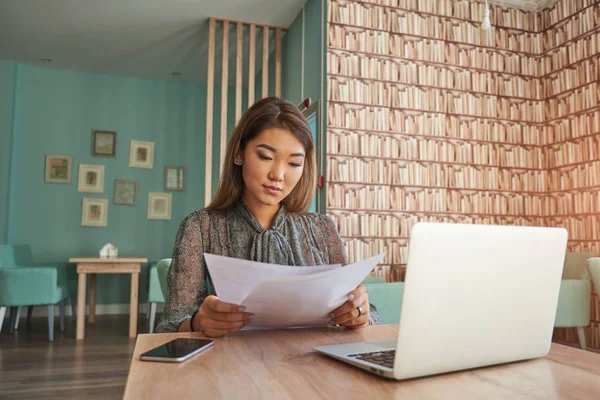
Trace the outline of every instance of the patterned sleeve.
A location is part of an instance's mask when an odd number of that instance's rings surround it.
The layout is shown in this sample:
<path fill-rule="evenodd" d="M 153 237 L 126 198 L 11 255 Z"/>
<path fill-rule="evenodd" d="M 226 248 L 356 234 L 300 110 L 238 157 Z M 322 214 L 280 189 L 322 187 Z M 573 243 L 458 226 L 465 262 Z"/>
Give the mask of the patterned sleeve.
<path fill-rule="evenodd" d="M 329 258 L 329 264 L 340 264 L 345 265 L 349 263 L 345 247 L 343 243 L 333 220 L 329 216 L 321 215 Z M 382 323 L 381 318 L 375 306 L 370 303 L 370 319 L 369 323 L 372 325 Z"/>
<path fill-rule="evenodd" d="M 171 263 L 168 274 L 168 294 L 162 318 L 156 329 L 157 333 L 176 332 L 183 321 L 190 318 L 193 312 L 197 310 L 207 296 L 207 290 L 205 282 L 205 267 L 203 253 L 203 244 L 202 231 L 198 212 L 194 212 L 185 218 L 180 225 L 176 238 Z"/>

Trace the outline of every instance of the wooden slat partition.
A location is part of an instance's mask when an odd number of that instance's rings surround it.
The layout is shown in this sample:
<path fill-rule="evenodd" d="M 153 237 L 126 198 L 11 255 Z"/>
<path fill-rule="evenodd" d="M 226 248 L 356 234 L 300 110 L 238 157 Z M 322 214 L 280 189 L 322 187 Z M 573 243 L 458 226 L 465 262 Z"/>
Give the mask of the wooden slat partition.
<path fill-rule="evenodd" d="M 210 17 L 209 24 L 209 36 L 207 86 L 207 100 L 206 137 L 206 156 L 205 179 L 205 207 L 210 203 L 212 196 L 212 153 L 213 113 L 214 83 L 214 69 L 215 47 L 215 19 Z"/>
<path fill-rule="evenodd" d="M 254 104 L 256 95 L 255 87 L 256 63 L 256 31 L 257 27 L 263 31 L 262 63 L 262 85 L 261 98 L 268 96 L 269 84 L 269 30 L 273 29 L 276 33 L 275 56 L 275 94 L 281 96 L 281 39 L 284 28 L 271 26 L 251 24 L 240 21 L 225 20 L 216 18 L 209 18 L 209 27 L 207 90 L 206 151 L 205 186 L 205 205 L 209 204 L 212 198 L 213 182 L 212 176 L 214 164 L 213 153 L 214 96 L 215 92 L 216 24 L 220 23 L 223 29 L 222 44 L 221 73 L 221 97 L 219 139 L 220 146 L 219 159 L 219 172 L 221 172 L 224 164 L 229 130 L 228 121 L 228 115 L 230 99 L 234 96 L 229 96 L 229 32 L 230 24 L 236 24 L 235 89 L 235 124 L 240 120 L 243 112 L 243 88 L 244 38 L 244 25 L 249 25 L 249 32 L 247 38 L 249 43 L 248 62 L 248 107 Z"/>
<path fill-rule="evenodd" d="M 249 50 L 249 71 L 248 94 L 248 107 L 254 104 L 255 100 L 255 64 L 256 60 L 255 56 L 256 48 L 256 25 L 251 23 L 250 27 Z"/>
<path fill-rule="evenodd" d="M 281 97 L 281 43 L 282 33 L 281 28 L 276 28 L 275 57 L 275 96 Z"/>
<path fill-rule="evenodd" d="M 221 98 L 221 115 L 220 119 L 221 124 L 220 135 L 220 172 L 222 172 L 223 165 L 225 158 L 225 154 L 227 139 L 227 120 L 228 98 L 228 75 L 229 53 L 229 22 L 224 20 L 223 27 L 222 60 Z"/>
<path fill-rule="evenodd" d="M 236 42 L 236 97 L 235 120 L 236 125 L 240 119 L 242 114 L 242 72 L 243 50 L 243 24 L 238 21 L 237 26 L 236 35 L 237 33 Z"/>
<path fill-rule="evenodd" d="M 269 51 L 268 53 L 269 45 L 269 28 L 265 26 L 263 29 L 263 38 L 262 61 L 262 98 L 268 97 L 268 65 Z"/>

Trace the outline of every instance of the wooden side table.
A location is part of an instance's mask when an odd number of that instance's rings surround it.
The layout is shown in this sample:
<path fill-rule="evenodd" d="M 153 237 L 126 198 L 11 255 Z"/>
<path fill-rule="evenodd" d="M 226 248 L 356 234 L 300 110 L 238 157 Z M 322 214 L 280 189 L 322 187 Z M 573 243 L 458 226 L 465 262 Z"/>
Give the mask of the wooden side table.
<path fill-rule="evenodd" d="M 95 323 L 96 283 L 96 274 L 101 273 L 109 274 L 122 273 L 131 274 L 130 315 L 129 338 L 135 338 L 137 334 L 138 306 L 139 276 L 141 268 L 141 264 L 147 262 L 147 258 L 70 258 L 69 262 L 77 264 L 78 282 L 77 323 L 76 340 L 84 340 L 85 332 L 86 290 L 86 282 L 87 274 L 90 274 L 90 296 L 89 323 Z"/>

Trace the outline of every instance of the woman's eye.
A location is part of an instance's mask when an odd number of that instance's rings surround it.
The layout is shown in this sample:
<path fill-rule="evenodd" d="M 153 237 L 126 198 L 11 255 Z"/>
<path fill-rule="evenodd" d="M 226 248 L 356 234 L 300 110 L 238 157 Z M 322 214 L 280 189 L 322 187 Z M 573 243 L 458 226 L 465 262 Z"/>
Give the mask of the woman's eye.
<path fill-rule="evenodd" d="M 302 164 L 290 163 L 289 164 L 290 166 L 295 167 L 302 167 Z"/>
<path fill-rule="evenodd" d="M 265 160 L 272 160 L 272 158 L 270 158 L 264 155 L 260 154 L 258 154 L 259 158 Z"/>

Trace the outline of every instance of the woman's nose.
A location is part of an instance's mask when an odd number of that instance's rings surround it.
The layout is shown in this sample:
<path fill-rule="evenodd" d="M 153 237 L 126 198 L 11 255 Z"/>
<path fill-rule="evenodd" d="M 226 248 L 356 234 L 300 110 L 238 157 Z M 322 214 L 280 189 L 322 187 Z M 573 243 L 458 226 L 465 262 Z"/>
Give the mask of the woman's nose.
<path fill-rule="evenodd" d="M 274 181 L 282 181 L 284 177 L 284 168 L 279 164 L 281 163 L 273 163 L 270 171 L 269 178 L 270 179 Z"/>

